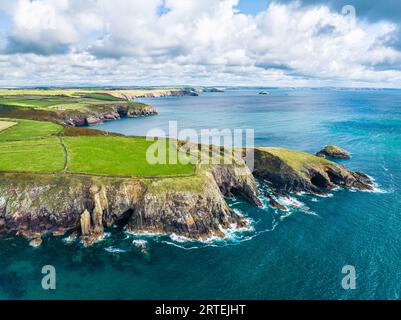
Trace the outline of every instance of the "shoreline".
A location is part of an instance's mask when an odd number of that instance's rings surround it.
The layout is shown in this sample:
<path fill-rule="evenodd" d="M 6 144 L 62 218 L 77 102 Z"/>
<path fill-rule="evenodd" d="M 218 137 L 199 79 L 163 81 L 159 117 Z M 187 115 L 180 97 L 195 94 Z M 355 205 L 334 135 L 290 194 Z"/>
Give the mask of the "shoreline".
<path fill-rule="evenodd" d="M 57 234 L 80 228 L 81 241 L 87 246 L 94 244 L 104 235 L 104 228 L 124 221 L 128 231 L 171 234 L 196 240 L 204 240 L 212 237 L 227 238 L 224 230 L 243 229 L 246 225 L 244 216 L 229 208 L 224 198 L 235 196 L 243 198 L 255 206 L 262 206 L 258 197 L 257 178 L 268 180 L 273 186 L 271 194 L 264 195 L 271 206 L 281 211 L 289 211 L 285 206 L 276 201 L 277 195 L 287 196 L 301 192 L 317 195 L 322 195 L 339 187 L 361 191 L 372 190 L 374 186 L 371 178 L 363 173 L 351 171 L 333 162 L 302 152 L 279 148 L 257 147 L 255 151 L 255 167 L 252 173 L 239 155 L 234 156 L 236 161 L 229 165 L 216 164 L 210 165 L 200 165 L 198 169 L 190 175 L 180 174 L 172 176 L 132 176 L 112 174 L 69 172 L 66 165 L 71 157 L 64 159 L 64 169 L 60 172 L 37 172 L 33 173 L 9 170 L 0 171 L 0 233 L 16 233 L 35 240 L 34 244 L 40 244 L 42 234 L 50 233 Z M 111 107 L 103 105 L 96 110 L 98 119 L 117 120 L 121 116 L 132 116 L 158 113 L 154 108 L 144 104 L 132 106 L 115 102 Z M 67 137 L 66 142 L 93 135 L 99 135 L 99 139 L 113 134 L 105 131 L 74 127 L 64 123 L 63 130 L 52 136 Z M 75 125 L 86 124 L 88 115 L 81 112 L 78 120 L 74 123 L 70 112 L 66 121 Z M 102 160 L 101 150 L 88 160 Z M 189 145 L 194 151 L 199 152 L 197 145 Z M 110 112 L 114 112 L 115 118 L 110 117 Z M 126 137 L 127 141 L 131 139 L 136 137 Z M 68 153 L 68 146 L 63 149 Z"/>

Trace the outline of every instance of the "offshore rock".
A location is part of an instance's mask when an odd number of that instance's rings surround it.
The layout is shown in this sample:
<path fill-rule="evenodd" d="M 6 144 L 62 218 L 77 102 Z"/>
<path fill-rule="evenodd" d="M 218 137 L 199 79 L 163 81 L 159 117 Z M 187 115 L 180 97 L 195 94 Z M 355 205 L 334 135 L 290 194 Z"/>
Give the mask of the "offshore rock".
<path fill-rule="evenodd" d="M 331 158 L 345 159 L 349 159 L 351 158 L 350 154 L 346 151 L 345 150 L 333 145 L 329 146 L 327 146 L 325 147 L 317 153 L 316 152 L 316 156 L 318 156 L 324 158 L 328 157 Z"/>

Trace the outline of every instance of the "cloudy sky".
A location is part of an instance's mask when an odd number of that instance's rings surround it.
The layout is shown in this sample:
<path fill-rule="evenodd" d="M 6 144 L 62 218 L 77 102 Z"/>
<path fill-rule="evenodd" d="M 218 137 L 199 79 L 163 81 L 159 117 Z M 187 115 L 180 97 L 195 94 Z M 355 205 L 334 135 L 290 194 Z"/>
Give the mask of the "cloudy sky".
<path fill-rule="evenodd" d="M 401 0 L 354 0 L 344 1 L 298 0 L 84 0 L 0 0 L 0 86 L 49 85 L 184 85 L 337 86 L 388 87 L 401 87 Z M 347 4 L 355 8 L 356 16 L 349 10 L 343 15 L 342 8 Z"/>

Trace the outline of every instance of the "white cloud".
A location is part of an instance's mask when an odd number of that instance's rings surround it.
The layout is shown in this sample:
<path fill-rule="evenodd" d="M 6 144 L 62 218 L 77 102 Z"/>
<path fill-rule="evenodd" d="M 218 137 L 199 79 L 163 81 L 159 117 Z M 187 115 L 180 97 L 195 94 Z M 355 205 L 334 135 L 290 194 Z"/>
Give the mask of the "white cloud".
<path fill-rule="evenodd" d="M 236 10 L 237 0 L 96 0 L 87 1 L 69 0 L 18 0 L 17 5 L 7 6 L 0 0 L 0 10 L 7 12 L 11 19 L 6 50 L 0 57 L 0 71 L 3 75 L 2 85 L 23 84 L 85 83 L 132 84 L 232 84 L 251 85 L 255 84 L 274 85 L 364 85 L 397 86 L 401 79 L 401 73 L 398 67 L 401 59 L 401 53 L 387 44 L 398 30 L 398 26 L 388 22 L 369 23 L 361 20 L 352 29 L 349 19 L 325 6 L 303 7 L 296 3 L 284 5 L 273 3 L 263 12 L 255 16 L 242 14 Z"/>

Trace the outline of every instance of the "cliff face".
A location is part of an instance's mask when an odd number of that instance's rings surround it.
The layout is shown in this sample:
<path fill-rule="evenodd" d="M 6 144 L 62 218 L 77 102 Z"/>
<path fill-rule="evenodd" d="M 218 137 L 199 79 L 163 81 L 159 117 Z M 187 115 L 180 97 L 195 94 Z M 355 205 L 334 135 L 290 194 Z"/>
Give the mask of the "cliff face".
<path fill-rule="evenodd" d="M 228 208 L 220 189 L 225 190 L 226 186 L 237 180 L 226 173 L 219 175 L 217 168 L 212 175 L 209 171 L 195 177 L 165 178 L 150 180 L 62 175 L 64 176 L 13 174 L 1 174 L 0 179 L 0 233 L 16 233 L 26 237 L 40 239 L 41 234 L 50 232 L 58 236 L 72 229 L 79 229 L 82 242 L 86 245 L 91 245 L 103 236 L 104 227 L 111 226 L 119 221 L 125 221 L 130 232 L 172 233 L 195 239 L 203 239 L 213 236 L 224 237 L 224 228 L 240 228 L 247 225 L 243 217 Z M 245 197 L 250 198 L 257 196 L 252 192 L 257 189 L 250 177 L 247 181 L 252 185 L 246 186 L 246 179 L 242 183 L 237 192 L 244 192 Z M 213 176 L 219 176 L 218 182 Z"/>
<path fill-rule="evenodd" d="M 59 117 L 64 124 L 68 125 L 77 126 L 81 126 L 97 124 L 101 123 L 105 121 L 114 120 L 124 117 L 135 117 L 153 115 L 159 114 L 158 113 L 155 108 L 148 105 L 142 104 L 137 104 L 133 106 L 126 103 L 113 103 L 113 104 L 102 106 L 98 106 L 95 108 L 88 109 L 81 111 L 76 111 L 76 110 L 61 112 Z"/>
<path fill-rule="evenodd" d="M 231 227 L 236 228 L 246 227 L 246 222 L 244 218 L 230 209 L 227 205 L 219 189 L 219 187 L 211 174 L 205 174 L 199 184 L 195 182 L 200 188 L 194 188 L 187 186 L 183 189 L 173 187 L 178 183 L 175 179 L 168 181 L 153 181 L 135 209 L 129 220 L 128 227 L 131 232 L 173 233 L 184 236 L 188 238 L 201 239 L 209 238 L 213 236 L 224 238 L 224 230 Z M 188 180 L 188 184 L 193 183 Z"/>
<path fill-rule="evenodd" d="M 34 176 L 17 174 L 3 174 L 0 179 L 0 233 L 16 232 L 27 237 L 36 237 L 45 232 L 52 232 L 56 234 L 61 234 L 66 231 L 80 226 L 80 221 L 85 221 L 85 217 L 81 218 L 86 209 L 90 213 L 91 219 L 86 225 L 90 227 L 86 229 L 90 237 L 99 238 L 103 232 L 103 225 L 110 225 L 123 218 L 125 213 L 130 210 L 142 194 L 144 189 L 140 181 L 132 180 L 99 179 L 90 177 L 76 176 Z"/>
<path fill-rule="evenodd" d="M 181 89 L 164 90 L 158 91 L 149 91 L 148 93 L 138 94 L 131 94 L 128 92 L 118 92 L 112 94 L 117 97 L 126 99 L 130 101 L 133 101 L 138 98 L 157 98 L 161 97 L 178 96 L 198 96 L 198 94 L 194 88 L 185 88 Z"/>
<path fill-rule="evenodd" d="M 234 166 L 214 165 L 209 168 L 209 172 L 212 174 L 222 193 L 225 197 L 239 196 L 243 198 L 254 205 L 261 206 L 261 203 L 257 195 L 258 194 L 257 189 L 256 182 L 250 170 L 246 165 L 240 166 Z"/>

